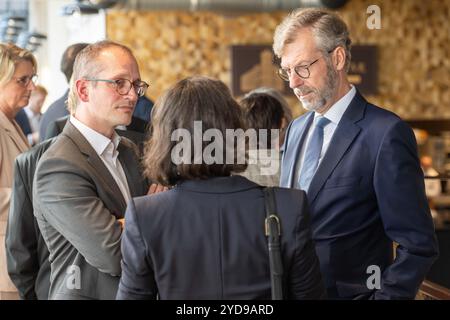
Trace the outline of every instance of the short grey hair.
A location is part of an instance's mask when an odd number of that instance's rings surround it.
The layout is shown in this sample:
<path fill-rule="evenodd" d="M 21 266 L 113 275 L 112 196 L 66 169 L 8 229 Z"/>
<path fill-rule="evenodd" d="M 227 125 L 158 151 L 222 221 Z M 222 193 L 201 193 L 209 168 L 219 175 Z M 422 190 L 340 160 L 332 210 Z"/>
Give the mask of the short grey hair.
<path fill-rule="evenodd" d="M 325 54 L 339 46 L 344 48 L 346 54 L 345 71 L 348 72 L 350 66 L 351 56 L 351 40 L 349 36 L 349 32 L 346 24 L 336 13 L 321 9 L 307 8 L 309 9 L 297 9 L 290 13 L 280 24 L 276 29 L 274 35 L 274 40 L 273 49 L 276 56 L 280 58 L 286 46 L 295 41 L 298 31 L 303 28 L 310 28 L 316 40 L 317 47 Z"/>

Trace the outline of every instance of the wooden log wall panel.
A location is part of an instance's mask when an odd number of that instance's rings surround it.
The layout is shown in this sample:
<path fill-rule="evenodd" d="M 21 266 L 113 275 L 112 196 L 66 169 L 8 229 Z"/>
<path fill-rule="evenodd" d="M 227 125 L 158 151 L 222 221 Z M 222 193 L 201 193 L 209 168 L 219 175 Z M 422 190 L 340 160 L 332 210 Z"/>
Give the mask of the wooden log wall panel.
<path fill-rule="evenodd" d="M 450 118 L 450 0 L 378 0 L 350 0 L 346 6 L 338 11 L 349 25 L 353 44 L 377 44 L 379 53 L 378 66 L 378 95 L 367 97 L 372 102 L 395 112 L 406 119 L 423 119 Z M 230 85 L 230 55 L 229 46 L 237 44 L 272 44 L 273 30 L 288 12 L 241 14 L 227 15 L 209 12 L 163 11 L 138 11 L 112 10 L 107 13 L 107 30 L 108 38 L 126 44 L 132 48 L 139 62 L 143 79 L 150 82 L 149 97 L 155 99 L 175 82 L 187 76 L 198 74 L 207 75 L 218 78 Z M 381 10 L 381 30 L 369 30 L 365 24 L 369 14 L 365 12 L 370 4 L 378 4 Z M 296 98 L 288 98 L 295 115 L 303 112 Z"/>

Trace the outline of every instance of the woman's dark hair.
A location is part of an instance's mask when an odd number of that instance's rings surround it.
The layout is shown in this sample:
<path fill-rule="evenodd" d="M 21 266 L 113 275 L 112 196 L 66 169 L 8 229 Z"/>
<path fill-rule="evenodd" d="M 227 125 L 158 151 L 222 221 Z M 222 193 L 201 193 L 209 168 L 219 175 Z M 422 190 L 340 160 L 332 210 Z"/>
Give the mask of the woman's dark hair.
<path fill-rule="evenodd" d="M 245 124 L 247 128 L 251 128 L 256 130 L 267 129 L 267 140 L 270 144 L 271 138 L 271 134 L 270 129 L 281 129 L 282 125 L 282 120 L 285 115 L 283 107 L 280 101 L 268 93 L 253 93 L 246 96 L 241 100 L 240 104 L 243 110 Z M 263 148 L 267 148 L 267 146 L 259 146 Z"/>
<path fill-rule="evenodd" d="M 226 144 L 223 140 L 223 163 L 206 164 L 202 156 L 201 163 L 195 163 L 194 158 L 194 121 L 201 121 L 202 127 L 202 134 L 209 129 L 215 129 L 226 139 L 226 129 L 240 129 L 244 127 L 241 120 L 242 114 L 239 105 L 232 97 L 228 88 L 222 81 L 202 76 L 193 76 L 180 81 L 171 88 L 156 102 L 152 112 L 152 133 L 145 145 L 145 154 L 143 162 L 146 176 L 153 181 L 166 186 L 173 185 L 182 180 L 206 179 L 210 177 L 228 176 L 233 172 L 240 172 L 245 170 L 246 164 L 239 164 L 235 161 L 227 164 L 226 157 Z M 186 129 L 190 134 L 190 145 L 192 150 L 189 163 L 175 164 L 172 158 L 172 151 L 179 141 L 172 141 L 172 135 L 178 129 Z M 202 141 L 202 151 L 212 142 L 206 141 Z M 236 150 L 236 141 L 232 142 Z M 236 161 L 236 152 L 234 156 Z"/>

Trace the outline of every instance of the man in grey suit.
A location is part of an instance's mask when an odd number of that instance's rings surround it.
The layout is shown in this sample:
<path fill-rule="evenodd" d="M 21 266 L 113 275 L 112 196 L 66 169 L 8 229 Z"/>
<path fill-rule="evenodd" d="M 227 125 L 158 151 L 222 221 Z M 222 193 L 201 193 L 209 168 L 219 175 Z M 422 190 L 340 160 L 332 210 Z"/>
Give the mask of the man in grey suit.
<path fill-rule="evenodd" d="M 111 299 L 115 297 L 121 272 L 120 263 L 121 258 L 120 247 L 124 213 L 128 201 L 133 197 L 146 194 L 146 186 L 140 171 L 137 147 L 128 139 L 119 137 L 115 131 L 116 126 L 127 126 L 130 122 L 138 96 L 144 95 L 148 85 L 141 80 L 136 60 L 131 51 L 126 47 L 110 41 L 102 41 L 88 46 L 79 53 L 75 61 L 69 96 L 69 105 L 71 116 L 63 131 L 41 159 L 36 170 L 33 187 L 33 205 L 39 226 L 50 253 L 51 273 L 49 299 Z"/>

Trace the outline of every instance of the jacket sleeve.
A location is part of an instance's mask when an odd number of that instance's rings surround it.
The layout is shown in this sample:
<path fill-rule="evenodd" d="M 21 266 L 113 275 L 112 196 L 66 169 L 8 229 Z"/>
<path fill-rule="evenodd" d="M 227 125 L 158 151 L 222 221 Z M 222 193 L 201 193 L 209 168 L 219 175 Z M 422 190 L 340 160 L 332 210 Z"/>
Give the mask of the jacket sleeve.
<path fill-rule="evenodd" d="M 157 287 L 154 278 L 154 272 L 148 260 L 147 248 L 140 231 L 135 205 L 133 199 L 129 203 L 125 216 L 125 229 L 122 241 L 122 274 L 116 298 L 118 300 L 133 300 L 156 299 L 157 293 Z"/>
<path fill-rule="evenodd" d="M 120 224 L 113 214 L 105 207 L 104 203 L 98 196 L 95 185 L 86 172 L 68 160 L 57 158 L 48 158 L 40 160 L 35 176 L 33 187 L 33 205 L 36 211 L 43 215 L 47 222 L 75 247 L 90 265 L 102 272 L 116 276 L 120 276 L 120 263 L 121 255 L 120 251 L 121 229 Z"/>
<path fill-rule="evenodd" d="M 315 251 L 315 246 L 312 237 L 309 218 L 309 208 L 306 200 L 306 196 L 303 191 L 304 196 L 301 201 L 300 210 L 296 223 L 296 238 L 295 240 L 296 248 L 293 265 L 287 271 L 291 275 L 287 280 L 289 285 L 288 290 L 288 299 L 298 299 L 317 300 L 326 298 L 326 293 L 321 274 L 319 261 Z"/>
<path fill-rule="evenodd" d="M 45 134 L 45 140 L 58 136 L 61 132 L 61 131 L 56 120 L 49 122 Z"/>
<path fill-rule="evenodd" d="M 424 188 L 424 179 L 417 154 L 417 145 L 412 131 L 407 124 L 402 121 L 397 121 L 387 130 L 379 150 L 374 175 L 374 185 L 380 213 L 387 236 L 393 241 L 398 243 L 395 260 L 382 274 L 380 290 L 375 291 L 374 299 L 414 299 L 420 285 L 432 264 L 438 256 L 438 247 L 433 224 Z"/>
<path fill-rule="evenodd" d="M 14 167 L 14 177 L 8 221 L 6 233 L 6 245 L 7 267 L 8 273 L 12 281 L 17 288 L 21 299 L 33 300 L 37 299 L 35 291 L 35 283 L 40 268 L 37 250 L 37 236 L 35 230 L 33 210 L 30 196 L 27 179 L 24 179 L 19 160 L 16 160 Z"/>

